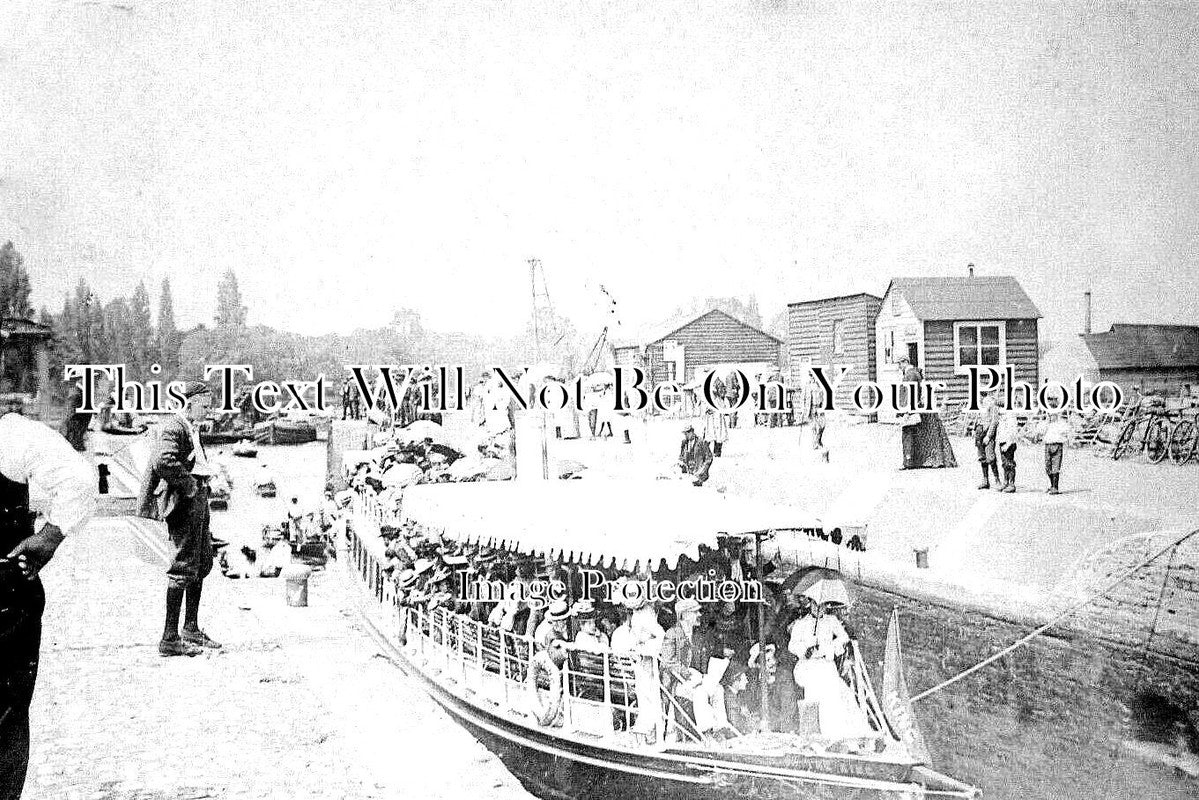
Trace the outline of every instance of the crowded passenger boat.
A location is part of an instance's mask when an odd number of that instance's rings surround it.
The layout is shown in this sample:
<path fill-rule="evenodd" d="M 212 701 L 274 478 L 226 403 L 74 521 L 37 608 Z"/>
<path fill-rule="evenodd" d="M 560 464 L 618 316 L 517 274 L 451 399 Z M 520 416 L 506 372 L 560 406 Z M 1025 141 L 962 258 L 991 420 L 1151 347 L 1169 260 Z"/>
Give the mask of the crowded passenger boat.
<path fill-rule="evenodd" d="M 931 769 L 905 697 L 894 691 L 880 703 L 844 615 L 856 590 L 844 576 L 824 565 L 797 568 L 779 555 L 788 536 L 813 541 L 820 521 L 799 518 L 793 509 L 764 507 L 716 494 L 698 496 L 673 485 L 578 481 L 419 484 L 406 488 L 398 512 L 381 504 L 369 486 L 358 491 L 348 532 L 349 564 L 373 595 L 376 627 L 393 643 L 400 660 L 448 710 L 482 733 L 579 767 L 670 788 L 777 797 L 977 797 L 975 789 Z"/>

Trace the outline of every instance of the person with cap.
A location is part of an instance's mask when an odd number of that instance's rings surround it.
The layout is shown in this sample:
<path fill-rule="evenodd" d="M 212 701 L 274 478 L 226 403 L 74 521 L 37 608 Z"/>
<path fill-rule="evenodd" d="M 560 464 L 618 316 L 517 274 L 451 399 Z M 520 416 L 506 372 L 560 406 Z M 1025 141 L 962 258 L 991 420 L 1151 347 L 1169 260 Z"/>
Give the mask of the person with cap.
<path fill-rule="evenodd" d="M 555 600 L 548 606 L 544 619 L 538 624 L 534 636 L 534 643 L 542 649 L 546 648 L 553 639 L 569 640 L 569 621 L 572 615 L 570 608 L 565 600 Z"/>
<path fill-rule="evenodd" d="M 666 632 L 661 645 L 660 658 L 663 685 L 667 692 L 675 698 L 673 704 L 675 725 L 691 727 L 683 715 L 691 713 L 691 703 L 695 692 L 704 677 L 692 664 L 693 635 L 701 615 L 701 604 L 693 598 L 685 598 L 675 603 L 676 624 Z"/>
<path fill-rule="evenodd" d="M 96 482 L 92 468 L 60 434 L 44 424 L 23 417 L 19 400 L 0 410 L 0 799 L 15 800 L 21 796 L 28 766 L 30 737 L 29 711 L 38 672 L 45 594 L 38 574 L 53 557 L 62 541 L 82 527 L 94 511 Z M 35 529 L 35 515 L 30 506 L 29 486 L 34 483 L 48 499 L 44 506 L 44 524 Z"/>
<path fill-rule="evenodd" d="M 155 450 L 143 477 L 139 493 L 138 515 L 166 522 L 173 553 L 172 561 L 167 571 L 168 581 L 164 630 L 158 649 L 162 656 L 197 655 L 204 648 L 221 648 L 220 644 L 208 636 L 199 626 L 199 611 L 203 582 L 213 567 L 214 550 L 210 526 L 208 481 L 212 474 L 194 423 L 204 419 L 210 406 L 211 394 L 207 384 L 195 380 L 184 385 L 183 394 L 187 401 L 184 409 L 169 416 L 160 427 Z M 179 626 L 181 609 L 185 613 L 182 630 Z"/>
<path fill-rule="evenodd" d="M 978 487 L 981 490 L 991 489 L 990 475 L 994 475 L 996 488 L 1002 488 L 996 452 L 996 437 L 999 424 L 999 412 L 993 391 L 986 390 L 982 391 L 982 406 L 974 427 L 974 439 L 982 473 L 982 481 Z"/>
<path fill-rule="evenodd" d="M 713 461 L 713 456 L 707 444 L 697 436 L 692 425 L 687 425 L 683 431 L 683 440 L 681 444 L 678 465 L 683 473 L 692 476 L 694 486 L 702 486 L 709 478 L 709 471 Z"/>

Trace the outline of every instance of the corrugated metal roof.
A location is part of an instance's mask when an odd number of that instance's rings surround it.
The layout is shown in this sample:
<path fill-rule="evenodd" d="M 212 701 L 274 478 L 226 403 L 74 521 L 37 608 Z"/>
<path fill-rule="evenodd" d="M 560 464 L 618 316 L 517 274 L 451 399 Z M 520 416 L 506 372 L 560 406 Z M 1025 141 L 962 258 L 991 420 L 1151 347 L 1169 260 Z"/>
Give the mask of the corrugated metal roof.
<path fill-rule="evenodd" d="M 1100 369 L 1127 368 L 1171 368 L 1199 366 L 1199 326 L 1115 323 L 1109 331 L 1082 335 Z"/>
<path fill-rule="evenodd" d="M 1013 276 L 952 276 L 948 277 L 912 277 L 892 279 L 886 293 L 900 292 L 919 320 L 962 320 L 1039 318 L 1043 316 Z"/>

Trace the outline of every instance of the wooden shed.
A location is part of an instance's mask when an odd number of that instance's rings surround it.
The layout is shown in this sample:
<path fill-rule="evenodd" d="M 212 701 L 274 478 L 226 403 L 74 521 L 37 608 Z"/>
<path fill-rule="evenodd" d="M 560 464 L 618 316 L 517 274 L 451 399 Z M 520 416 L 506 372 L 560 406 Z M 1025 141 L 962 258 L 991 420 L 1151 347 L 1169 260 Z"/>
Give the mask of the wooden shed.
<path fill-rule="evenodd" d="M 1127 392 L 1133 389 L 1176 396 L 1185 385 L 1190 387 L 1188 394 L 1193 394 L 1199 385 L 1199 326 L 1115 323 L 1105 332 L 1083 334 L 1082 338 L 1096 361 L 1100 379 L 1114 382 Z"/>
<path fill-rule="evenodd" d="M 835 391 L 834 401 L 838 409 L 852 409 L 852 394 L 860 383 L 876 380 L 875 359 L 875 324 L 882 302 L 881 298 L 870 294 L 861 293 L 788 304 L 787 337 L 791 384 L 799 387 L 806 378 L 803 364 L 820 365 L 842 365 L 852 367 Z"/>
<path fill-rule="evenodd" d="M 691 317 L 664 323 L 642 334 L 638 340 L 616 342 L 613 347 L 614 361 L 619 366 L 641 366 L 654 384 L 671 381 L 687 383 L 707 369 L 723 366 L 737 366 L 743 368 L 752 380 L 757 370 L 778 368 L 782 354 L 783 341 L 716 308 Z"/>
<path fill-rule="evenodd" d="M 946 382 L 947 391 L 941 402 L 955 403 L 966 400 L 969 380 L 960 370 L 968 365 L 1014 366 L 1016 380 L 1039 386 L 1039 358 L 1038 321 L 1042 315 L 1013 276 L 973 276 L 894 278 L 884 294 L 876 323 L 876 365 L 879 384 L 898 382 L 902 377 L 897 363 L 905 354 L 922 370 L 926 380 Z"/>
<path fill-rule="evenodd" d="M 0 395 L 18 395 L 26 404 L 26 416 L 44 419 L 53 418 L 53 403 L 49 364 L 49 349 L 53 333 L 49 326 L 25 318 L 5 317 L 0 320 Z"/>

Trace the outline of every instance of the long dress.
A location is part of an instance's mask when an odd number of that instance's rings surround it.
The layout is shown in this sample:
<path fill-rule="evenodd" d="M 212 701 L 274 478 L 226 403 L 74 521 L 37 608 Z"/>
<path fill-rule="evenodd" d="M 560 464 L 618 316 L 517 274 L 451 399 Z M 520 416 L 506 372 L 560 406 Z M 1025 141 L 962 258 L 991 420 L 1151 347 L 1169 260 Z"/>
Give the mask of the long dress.
<path fill-rule="evenodd" d="M 938 413 L 934 412 L 920 413 L 920 423 L 904 427 L 902 434 L 905 440 L 905 452 L 910 448 L 912 453 L 911 463 L 906 465 L 911 468 L 952 468 L 958 466 L 951 442 Z M 914 390 L 919 398 L 923 376 L 919 370 L 911 366 L 904 374 L 904 381 L 915 384 Z"/>
<path fill-rule="evenodd" d="M 838 673 L 834 659 L 841 653 L 850 640 L 840 620 L 828 615 L 820 617 L 806 616 L 795 621 L 792 625 L 788 650 L 798 658 L 792 674 L 797 685 L 804 690 L 805 700 L 817 703 L 821 737 L 834 740 L 872 736 L 873 732 L 862 709 L 858 704 L 849 687 Z"/>

